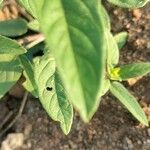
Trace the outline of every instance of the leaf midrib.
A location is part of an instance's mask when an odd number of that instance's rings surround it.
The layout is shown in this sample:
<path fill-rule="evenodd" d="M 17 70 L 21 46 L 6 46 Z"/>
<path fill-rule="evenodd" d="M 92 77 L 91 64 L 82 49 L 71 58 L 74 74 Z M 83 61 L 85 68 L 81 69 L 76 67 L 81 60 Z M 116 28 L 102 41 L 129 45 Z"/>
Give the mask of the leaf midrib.
<path fill-rule="evenodd" d="M 80 90 L 82 94 L 82 96 L 83 100 L 85 97 L 85 92 L 84 94 L 83 90 L 84 92 L 82 83 L 80 83 L 81 80 L 82 82 L 81 77 L 79 73 L 79 69 L 78 68 L 76 54 L 75 56 L 74 49 L 72 43 L 71 37 L 68 24 L 67 25 L 68 22 L 67 21 L 66 14 L 64 10 L 64 6 L 63 5 L 62 0 L 60 0 L 60 2 L 63 14 L 65 22 L 66 30 L 67 28 L 67 32 L 69 39 L 68 37 L 69 41 L 71 50 L 71 52 L 74 57 L 73 56 L 74 60 L 74 63 L 76 67 L 75 66 L 77 73 L 78 71 L 78 84 L 80 85 L 80 89 L 83 89 L 81 90 Z M 87 111 L 86 106 L 84 110 L 86 110 L 86 115 L 87 113 Z M 85 101 L 84 103 L 84 107 L 86 105 Z"/>

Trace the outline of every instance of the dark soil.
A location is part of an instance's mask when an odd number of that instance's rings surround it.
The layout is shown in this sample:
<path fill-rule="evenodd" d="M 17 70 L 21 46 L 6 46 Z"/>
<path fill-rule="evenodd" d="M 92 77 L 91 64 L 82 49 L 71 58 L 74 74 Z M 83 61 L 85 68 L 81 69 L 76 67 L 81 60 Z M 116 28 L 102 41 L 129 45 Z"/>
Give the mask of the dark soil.
<path fill-rule="evenodd" d="M 111 95 L 109 94 L 103 97 L 101 104 L 97 112 L 89 124 L 84 124 L 76 113 L 74 119 L 73 126 L 69 135 L 65 136 L 60 129 L 58 124 L 50 119 L 45 112 L 41 106 L 38 100 L 34 99 L 30 96 L 23 114 L 22 116 L 9 132 L 3 137 L 2 142 L 6 139 L 7 135 L 11 133 L 16 133 L 13 135 L 17 135 L 17 133 L 22 133 L 24 141 L 18 150 L 60 150 L 123 150 L 150 150 L 150 128 L 144 127 L 137 122 L 125 108 L 121 106 L 119 102 Z M 118 8 L 117 7 L 107 6 L 111 16 L 112 26 L 112 32 L 117 33 L 121 31 L 128 31 L 129 35 L 128 41 L 125 47 L 121 51 L 120 64 L 126 64 L 134 62 L 150 61 L 150 5 L 148 5 L 143 8 L 134 10 L 130 10 Z M 148 75 L 144 77 L 136 80 L 133 84 L 130 80 L 130 82 L 125 82 L 124 84 L 132 93 L 138 99 L 140 103 L 147 115 L 150 121 L 150 76 Z M 21 101 L 13 98 L 8 95 L 3 99 L 6 99 L 0 102 L 0 123 L 6 115 L 10 110 L 17 110 L 19 106 Z"/>

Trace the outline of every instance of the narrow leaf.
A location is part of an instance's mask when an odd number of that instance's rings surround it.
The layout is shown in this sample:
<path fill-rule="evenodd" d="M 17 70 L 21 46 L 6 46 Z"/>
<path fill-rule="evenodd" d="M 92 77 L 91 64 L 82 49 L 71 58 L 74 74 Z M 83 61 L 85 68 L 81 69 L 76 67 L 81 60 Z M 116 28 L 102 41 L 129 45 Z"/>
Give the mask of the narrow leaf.
<path fill-rule="evenodd" d="M 114 37 L 118 45 L 118 47 L 119 49 L 123 48 L 123 47 L 126 43 L 127 42 L 128 34 L 127 32 L 121 32 L 116 35 Z"/>
<path fill-rule="evenodd" d="M 118 64 L 119 60 L 119 50 L 116 42 L 113 36 L 110 32 L 111 31 L 108 31 L 104 34 L 106 34 L 107 50 L 107 64 L 109 68 L 113 68 L 114 66 Z"/>
<path fill-rule="evenodd" d="M 6 62 L 0 61 L 0 98 L 2 98 L 12 87 L 18 80 L 20 77 L 22 73 L 22 70 L 20 66 L 18 65 L 20 65 L 18 60 L 12 60 L 14 61 Z"/>
<path fill-rule="evenodd" d="M 105 41 L 104 34 L 103 13 L 100 2 L 97 0 L 62 0 L 53 0 L 51 1 L 47 0 L 43 0 L 43 6 L 40 7 L 45 8 L 40 10 L 39 17 L 40 26 L 46 38 L 47 43 L 49 47 L 53 52 L 55 57 L 59 72 L 64 84 L 67 91 L 70 95 L 71 100 L 75 107 L 79 112 L 84 121 L 88 121 L 92 117 L 96 110 L 98 106 L 99 100 L 99 89 L 102 90 L 102 82 L 104 75 L 105 53 L 105 49 L 104 45 Z M 35 1 L 35 5 L 37 5 L 38 1 Z M 35 7 L 39 10 L 39 6 Z"/>
<path fill-rule="evenodd" d="M 123 85 L 118 82 L 112 82 L 111 85 L 110 90 L 113 95 L 129 110 L 135 118 L 141 122 L 143 124 L 147 126 L 148 126 L 148 121 L 146 116 L 140 105 L 139 105 L 137 101 L 128 91 Z"/>
<path fill-rule="evenodd" d="M 135 8 L 144 6 L 148 1 L 149 3 L 149 0 L 107 0 L 110 2 L 121 7 L 128 8 Z"/>
<path fill-rule="evenodd" d="M 22 47 L 14 40 L 12 40 L 3 36 L 0 35 L 0 54 L 8 54 L 13 55 L 13 56 L 22 54 L 26 53 L 26 50 Z"/>
<path fill-rule="evenodd" d="M 20 18 L 16 19 L 8 20 L 4 21 L 0 21 L 0 35 L 11 37 L 21 36 L 22 35 L 26 33 L 27 31 L 27 23 L 24 19 Z"/>
<path fill-rule="evenodd" d="M 32 93 L 33 96 L 38 97 L 37 88 L 34 76 L 34 71 L 33 66 L 26 56 L 24 55 L 23 55 L 19 57 L 20 59 L 20 61 L 24 70 L 24 74 L 26 78 L 26 80 L 23 84 L 24 88 L 27 88 L 25 89 Z"/>
<path fill-rule="evenodd" d="M 38 89 L 38 94 L 41 102 L 46 111 L 53 120 L 60 122 L 61 127 L 64 133 L 67 134 L 69 133 L 72 123 L 73 115 L 73 110 L 72 106 L 69 101 L 68 97 L 62 82 L 58 74 L 59 73 L 56 73 L 55 65 L 55 61 L 53 57 L 52 56 L 47 54 L 41 58 L 36 58 L 35 61 L 35 69 L 34 67 L 35 75 L 35 79 Z"/>
<path fill-rule="evenodd" d="M 107 12 L 107 11 L 103 5 L 101 5 L 103 13 L 102 14 L 104 19 L 103 20 L 104 26 L 105 24 L 105 30 L 106 28 L 109 32 L 111 29 L 111 24 L 109 16 Z"/>
<path fill-rule="evenodd" d="M 132 64 L 121 66 L 119 70 L 119 73 L 118 73 L 121 80 L 126 80 L 128 79 L 137 77 L 146 75 L 146 74 L 150 73 L 150 63 L 134 63 L 136 64 Z"/>

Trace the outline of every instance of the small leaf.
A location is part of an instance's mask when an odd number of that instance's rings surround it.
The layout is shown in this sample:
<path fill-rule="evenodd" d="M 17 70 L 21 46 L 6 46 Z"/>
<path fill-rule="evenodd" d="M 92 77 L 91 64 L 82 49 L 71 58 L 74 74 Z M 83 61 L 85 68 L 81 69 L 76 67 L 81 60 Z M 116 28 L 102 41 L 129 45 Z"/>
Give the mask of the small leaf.
<path fill-rule="evenodd" d="M 146 75 L 146 74 L 150 73 L 150 63 L 134 63 L 136 64 L 132 64 L 121 66 L 119 70 L 119 76 L 121 80 L 126 80 L 128 79 L 137 77 Z"/>
<path fill-rule="evenodd" d="M 107 49 L 107 62 L 108 68 L 112 68 L 116 65 L 118 64 L 119 60 L 119 50 L 116 42 L 113 36 L 110 32 L 111 31 L 107 31 L 106 34 Z"/>
<path fill-rule="evenodd" d="M 12 40 L 6 37 L 0 35 L 0 55 L 3 54 L 8 54 L 14 56 L 26 53 L 26 50 L 22 47 L 14 40 Z"/>
<path fill-rule="evenodd" d="M 26 33 L 27 31 L 27 23 L 24 19 L 20 18 L 16 19 L 13 19 L 4 21 L 0 21 L 0 35 L 11 37 L 21 36 L 22 35 Z"/>
<path fill-rule="evenodd" d="M 144 6 L 148 1 L 149 3 L 149 0 L 107 0 L 110 2 L 121 7 L 128 8 L 135 8 Z"/>
<path fill-rule="evenodd" d="M 109 79 L 105 79 L 103 85 L 102 91 L 100 95 L 100 97 L 106 94 L 110 88 L 110 80 Z"/>
<path fill-rule="evenodd" d="M 99 101 L 99 93 L 102 89 L 102 81 L 104 77 L 105 52 L 105 48 L 104 21 L 104 13 L 98 0 L 53 0 L 51 1 L 47 0 L 43 0 L 43 6 L 40 6 L 45 9 L 40 9 L 38 6 L 38 1 L 34 1 L 35 3 L 35 7 L 39 12 L 38 20 L 39 18 L 40 27 L 46 38 L 46 41 L 49 47 L 52 51 L 56 60 L 57 67 L 65 87 L 67 91 L 70 95 L 69 96 L 76 109 L 78 110 L 81 116 L 84 121 L 89 121 L 97 109 Z"/>
<path fill-rule="evenodd" d="M 103 18 L 103 22 L 104 24 L 106 29 L 109 31 L 111 30 L 111 27 L 110 18 L 107 12 L 107 11 L 103 5 L 101 5 L 103 13 L 102 13 L 104 20 Z"/>
<path fill-rule="evenodd" d="M 34 77 L 34 73 L 33 66 L 26 56 L 24 55 L 23 55 L 19 57 L 20 59 L 20 61 L 24 70 L 24 74 L 26 78 L 26 80 L 23 84 L 24 88 L 28 91 L 32 93 L 32 95 L 36 97 L 37 98 L 38 96 L 36 83 Z"/>
<path fill-rule="evenodd" d="M 118 45 L 118 48 L 121 49 L 122 49 L 125 44 L 126 44 L 128 36 L 128 33 L 126 32 L 121 32 L 116 35 L 114 37 Z"/>
<path fill-rule="evenodd" d="M 140 105 L 139 105 L 137 101 L 128 91 L 123 85 L 118 82 L 112 82 L 111 85 L 110 90 L 113 95 L 129 110 L 135 118 L 141 122 L 143 124 L 147 126 L 148 126 L 148 121 L 146 116 Z"/>
<path fill-rule="evenodd" d="M 24 7 L 25 7 L 25 8 L 33 17 L 37 18 L 38 14 L 40 11 L 39 11 L 42 6 L 42 5 L 44 1 L 45 0 L 38 0 L 39 1 L 38 2 L 36 6 L 34 5 L 35 1 L 37 1 L 37 0 L 16 0 Z"/>
<path fill-rule="evenodd" d="M 39 32 L 39 27 L 40 29 L 38 20 L 34 20 L 28 23 L 29 30 L 30 29 L 34 31 Z"/>
<path fill-rule="evenodd" d="M 22 70 L 20 66 L 19 66 L 20 64 L 18 60 L 19 59 L 8 62 L 2 62 L 1 60 L 0 65 L 0 98 L 2 98 L 12 87 L 19 79 L 22 73 Z"/>
<path fill-rule="evenodd" d="M 73 114 L 73 110 L 72 106 L 69 101 L 68 97 L 62 82 L 58 74 L 59 73 L 56 73 L 55 65 L 55 61 L 52 55 L 47 54 L 41 58 L 36 58 L 34 62 L 35 62 L 35 66 L 34 70 L 35 72 L 35 78 L 38 89 L 38 94 L 41 102 L 44 108 L 51 118 L 56 121 L 59 121 L 62 129 L 65 134 L 68 134 L 70 130 L 72 124 Z"/>
<path fill-rule="evenodd" d="M 115 67 L 117 68 L 113 68 L 109 70 L 109 78 L 112 80 L 122 81 L 120 75 L 120 67 Z"/>

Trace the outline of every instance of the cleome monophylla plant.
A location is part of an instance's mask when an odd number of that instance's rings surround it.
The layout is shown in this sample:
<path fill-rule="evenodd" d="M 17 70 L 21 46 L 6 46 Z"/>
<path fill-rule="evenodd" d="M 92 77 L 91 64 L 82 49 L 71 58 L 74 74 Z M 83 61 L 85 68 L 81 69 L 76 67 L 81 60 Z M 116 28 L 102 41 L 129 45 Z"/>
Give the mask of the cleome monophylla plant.
<path fill-rule="evenodd" d="M 108 90 L 131 112 L 134 117 L 144 125 L 148 126 L 148 120 L 144 112 L 136 100 L 120 82 L 136 77 L 145 75 L 150 72 L 150 62 L 122 65 L 124 66 L 118 66 L 119 58 L 119 51 L 125 44 L 128 36 L 126 32 L 121 32 L 114 36 L 111 32 L 111 27 L 109 17 L 105 8 L 100 0 L 18 0 L 17 3 L 26 9 L 26 11 L 33 17 L 30 20 L 23 18 L 8 20 L 0 22 L 0 99 L 4 96 L 23 75 L 26 79 L 22 86 L 34 96 L 39 99 L 44 109 L 52 119 L 59 122 L 62 129 L 65 134 L 69 133 L 72 124 L 73 116 L 73 107 L 78 111 L 82 119 L 86 122 L 90 121 L 97 109 L 101 100 L 101 98 Z M 135 8 L 144 6 L 149 0 L 107 0 L 111 3 L 126 8 Z M 30 33 L 38 35 L 38 39 L 25 43 L 21 43 L 18 39 L 26 34 L 29 30 L 35 31 Z M 0 0 L 1 7 L 3 7 L 3 1 Z"/>

